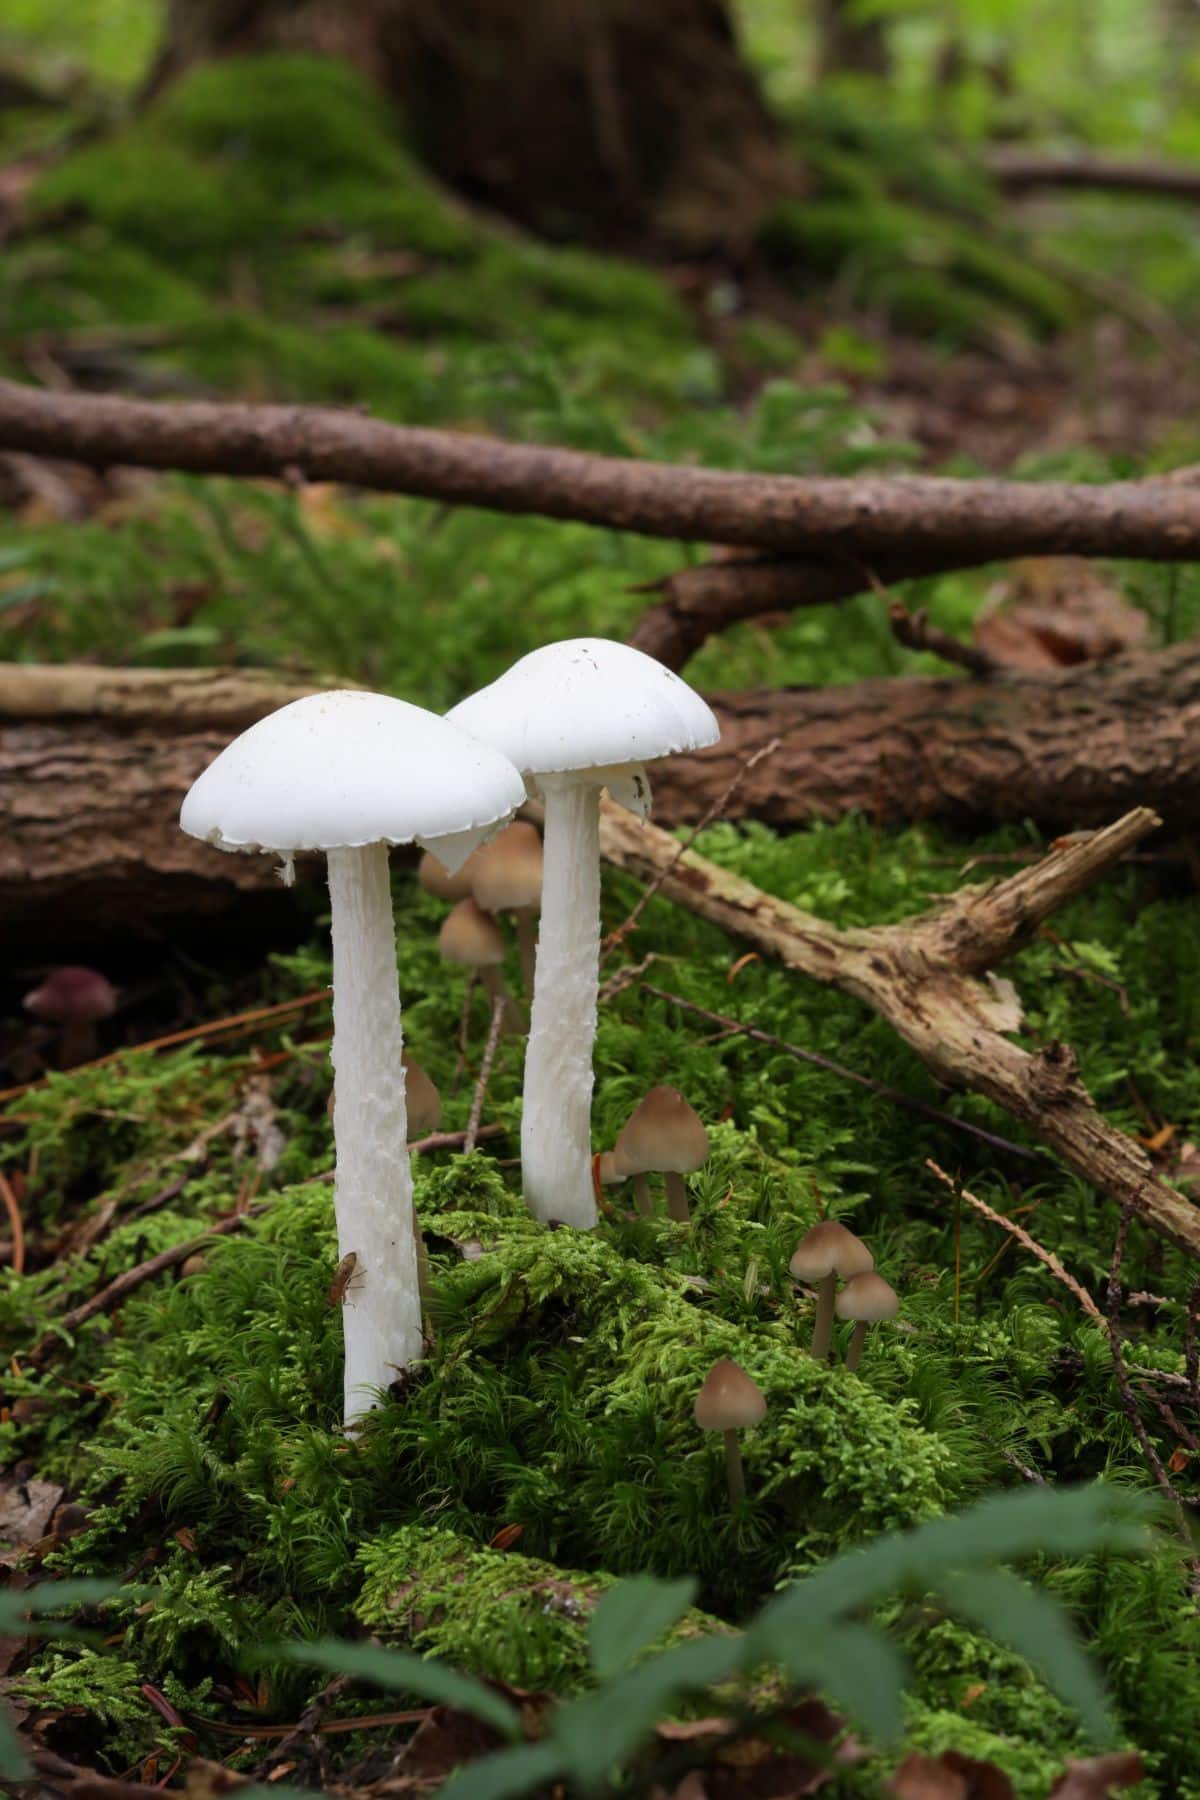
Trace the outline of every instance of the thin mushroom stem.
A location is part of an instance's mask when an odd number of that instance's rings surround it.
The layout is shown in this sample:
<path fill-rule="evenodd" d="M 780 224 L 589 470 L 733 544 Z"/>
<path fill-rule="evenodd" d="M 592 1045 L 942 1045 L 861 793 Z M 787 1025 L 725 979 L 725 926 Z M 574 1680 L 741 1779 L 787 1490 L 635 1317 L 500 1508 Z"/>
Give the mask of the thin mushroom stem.
<path fill-rule="evenodd" d="M 654 1210 L 648 1175 L 646 1172 L 639 1172 L 633 1176 L 633 1188 L 635 1205 L 638 1213 L 643 1217 L 651 1217 Z"/>
<path fill-rule="evenodd" d="M 591 1170 L 591 1110 L 600 938 L 599 787 L 578 780 L 543 778 L 545 817 L 543 896 L 531 1024 L 525 1063 L 521 1150 L 524 1194 L 533 1214 L 544 1222 L 552 1218 L 585 1230 L 595 1226 L 597 1213 Z"/>
<path fill-rule="evenodd" d="M 408 1152 L 401 1013 L 387 847 L 377 844 L 328 852 L 334 980 L 334 1034 L 332 1052 L 337 1096 L 334 1123 L 336 1153 L 335 1202 L 339 1257 L 355 1252 L 362 1275 L 341 1308 L 345 1338 L 344 1411 L 347 1425 L 359 1419 L 401 1370 L 423 1353 L 414 1228 L 412 1175 Z"/>
<path fill-rule="evenodd" d="M 681 1174 L 675 1171 L 667 1171 L 664 1176 L 664 1183 L 668 1217 L 675 1222 L 690 1223 L 690 1212 L 685 1183 Z"/>
<path fill-rule="evenodd" d="M 845 1365 L 847 1369 L 853 1371 L 857 1369 L 869 1326 L 868 1320 L 860 1320 L 855 1326 L 846 1354 Z"/>
<path fill-rule="evenodd" d="M 823 1360 L 828 1356 L 832 1341 L 836 1280 L 836 1275 L 832 1272 L 817 1284 L 817 1303 L 811 1347 L 811 1354 L 819 1360 Z"/>
<path fill-rule="evenodd" d="M 723 1431 L 727 1483 L 731 1503 L 735 1508 L 745 1499 L 745 1483 L 743 1462 L 736 1428 L 729 1428 Z"/>
<path fill-rule="evenodd" d="M 515 918 L 519 957 L 524 991 L 527 1005 L 531 1005 L 534 994 L 538 915 L 534 908 L 518 908 L 515 912 Z"/>
<path fill-rule="evenodd" d="M 499 1006 L 503 1031 L 514 1035 L 523 1033 L 525 1026 L 520 1007 L 510 994 L 502 972 L 498 966 L 486 965 L 479 970 L 482 983 L 490 999 L 493 1018 Z"/>

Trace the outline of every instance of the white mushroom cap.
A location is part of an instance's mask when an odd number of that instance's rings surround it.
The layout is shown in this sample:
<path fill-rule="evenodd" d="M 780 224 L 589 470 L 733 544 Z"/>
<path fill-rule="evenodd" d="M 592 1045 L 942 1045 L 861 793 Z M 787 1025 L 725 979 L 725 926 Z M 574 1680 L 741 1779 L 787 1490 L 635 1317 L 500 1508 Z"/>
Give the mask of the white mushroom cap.
<path fill-rule="evenodd" d="M 257 849 L 282 853 L 416 842 L 431 844 L 448 870 L 458 867 L 486 829 L 504 819 L 524 798 L 524 783 L 503 754 L 432 713 L 394 698 L 357 690 L 335 690 L 304 697 L 263 718 L 232 742 L 194 783 L 183 804 L 180 823 L 187 833 L 228 850 Z"/>
<path fill-rule="evenodd" d="M 602 639 L 580 638 L 547 645 L 523 657 L 498 680 L 456 705 L 446 716 L 455 724 L 501 750 L 525 776 L 620 769 L 713 744 L 719 738 L 719 725 L 709 706 L 682 679 L 651 657 L 624 644 Z"/>

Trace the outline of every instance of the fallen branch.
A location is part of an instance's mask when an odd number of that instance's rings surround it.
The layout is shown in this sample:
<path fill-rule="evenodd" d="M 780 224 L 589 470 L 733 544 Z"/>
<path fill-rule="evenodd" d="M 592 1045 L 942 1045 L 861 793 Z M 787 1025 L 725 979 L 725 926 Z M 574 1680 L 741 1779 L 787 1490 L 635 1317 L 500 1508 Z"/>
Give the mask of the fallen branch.
<path fill-rule="evenodd" d="M 661 892 L 669 898 L 797 972 L 853 996 L 883 1017 L 917 1053 L 940 1082 L 977 1092 L 1004 1108 L 1080 1175 L 1193 1256 L 1200 1256 L 1200 1210 L 1156 1175 L 1141 1145 L 1101 1117 L 1084 1088 L 1072 1050 L 1057 1041 L 1031 1053 L 1010 1039 L 1021 1020 L 1015 997 L 989 978 L 989 970 L 1031 937 L 1045 916 L 1109 869 L 1159 823 L 1151 810 L 1139 808 L 1100 832 L 1062 841 L 1042 861 L 994 885 L 965 889 L 932 911 L 900 926 L 839 930 L 689 851 L 676 862 L 677 840 L 606 803 L 602 811 L 601 848 L 606 860 L 650 882 L 667 866 Z"/>
<path fill-rule="evenodd" d="M 482 436 L 390 425 L 356 413 L 323 408 L 221 403 L 163 403 L 42 390 L 0 381 L 0 451 L 22 451 L 102 468 L 119 465 L 298 481 L 323 480 L 517 514 L 536 514 L 656 537 L 742 546 L 780 553 L 872 559 L 889 554 L 980 561 L 1053 553 L 1190 561 L 1200 550 L 1200 494 L 1188 486 L 1149 481 L 1089 485 L 913 476 L 800 478 L 688 467 L 504 442 Z"/>
<path fill-rule="evenodd" d="M 1020 149 L 996 149 L 989 154 L 985 163 L 990 177 L 1009 193 L 1047 187 L 1126 192 L 1153 196 L 1200 200 L 1200 166 L 1188 163 L 1131 159 L 1079 153 L 1063 154 L 1032 152 Z"/>

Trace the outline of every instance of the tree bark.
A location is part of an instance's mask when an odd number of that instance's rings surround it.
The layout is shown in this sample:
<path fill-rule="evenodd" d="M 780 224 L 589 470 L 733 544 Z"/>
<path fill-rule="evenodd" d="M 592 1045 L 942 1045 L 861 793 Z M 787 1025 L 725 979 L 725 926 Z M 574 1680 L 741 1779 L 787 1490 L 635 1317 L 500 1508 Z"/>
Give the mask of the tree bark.
<path fill-rule="evenodd" d="M 152 93 L 198 59 L 282 47 L 347 58 L 395 103 L 407 134 L 431 169 L 456 190 L 547 235 L 654 242 L 691 250 L 746 247 L 764 203 L 795 180 L 755 80 L 743 62 L 724 0 L 543 0 L 324 0 L 173 0 L 165 45 L 149 86 Z"/>

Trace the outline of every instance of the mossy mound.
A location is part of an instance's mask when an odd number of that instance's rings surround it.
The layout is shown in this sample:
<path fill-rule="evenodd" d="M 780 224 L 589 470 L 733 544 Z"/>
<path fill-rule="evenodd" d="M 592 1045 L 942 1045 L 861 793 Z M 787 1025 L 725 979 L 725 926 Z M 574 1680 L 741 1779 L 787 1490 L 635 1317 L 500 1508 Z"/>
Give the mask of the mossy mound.
<path fill-rule="evenodd" d="M 330 60 L 280 55 L 201 67 L 173 86 L 145 114 L 52 167 L 30 199 L 34 236 L 7 261 L 0 286 L 9 339 L 91 333 L 99 321 L 137 354 L 142 380 L 168 384 L 193 380 L 286 398 L 369 403 L 379 411 L 412 420 L 472 417 L 479 403 L 505 404 L 491 389 L 488 348 L 512 358 L 568 356 L 591 397 L 614 393 L 658 407 L 719 384 L 716 366 L 700 351 L 685 312 L 664 281 L 633 265 L 569 250 L 553 251 L 469 213 L 425 176 L 404 147 L 384 102 L 346 66 Z"/>

